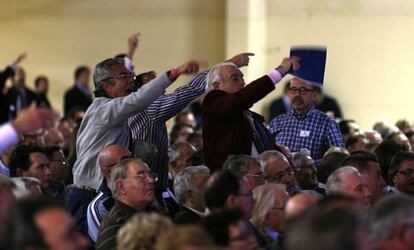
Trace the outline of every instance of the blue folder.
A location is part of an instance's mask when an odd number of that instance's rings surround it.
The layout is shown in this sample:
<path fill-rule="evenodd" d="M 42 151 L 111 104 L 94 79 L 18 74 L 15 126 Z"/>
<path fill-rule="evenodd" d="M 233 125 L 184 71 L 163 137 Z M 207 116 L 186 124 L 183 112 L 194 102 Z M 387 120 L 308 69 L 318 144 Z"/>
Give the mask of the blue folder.
<path fill-rule="evenodd" d="M 295 77 L 303 80 L 308 82 L 313 85 L 322 86 L 324 81 L 325 68 L 326 62 L 326 57 L 327 51 L 326 47 L 292 47 L 290 51 L 290 56 L 296 56 L 300 58 L 300 63 L 301 67 L 298 71 L 294 71 L 288 72 Z"/>

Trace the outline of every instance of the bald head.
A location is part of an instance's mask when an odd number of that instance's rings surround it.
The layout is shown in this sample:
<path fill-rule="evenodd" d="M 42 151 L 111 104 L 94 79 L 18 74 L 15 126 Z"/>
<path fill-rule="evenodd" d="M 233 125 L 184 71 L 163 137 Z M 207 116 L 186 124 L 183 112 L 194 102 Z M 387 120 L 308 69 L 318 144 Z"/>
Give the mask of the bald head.
<path fill-rule="evenodd" d="M 307 211 L 319 201 L 319 197 L 318 196 L 306 193 L 300 193 L 295 195 L 289 199 L 286 205 L 285 212 L 287 220 L 288 219 L 294 219 L 299 217 L 305 213 Z"/>
<path fill-rule="evenodd" d="M 128 149 L 120 145 L 110 145 L 102 150 L 99 154 L 98 157 L 98 163 L 102 172 L 103 175 L 108 182 L 110 180 L 111 172 L 112 168 L 124 158 L 129 157 L 130 153 Z"/>

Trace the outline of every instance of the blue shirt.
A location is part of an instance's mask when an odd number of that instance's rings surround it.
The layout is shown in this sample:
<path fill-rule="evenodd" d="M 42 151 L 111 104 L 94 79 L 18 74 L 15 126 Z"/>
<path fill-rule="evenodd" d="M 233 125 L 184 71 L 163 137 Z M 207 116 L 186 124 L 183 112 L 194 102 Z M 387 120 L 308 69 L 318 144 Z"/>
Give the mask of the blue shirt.
<path fill-rule="evenodd" d="M 344 146 L 343 140 L 338 126 L 335 120 L 329 117 L 324 113 L 314 108 L 312 108 L 308 113 L 301 117 L 296 116 L 293 111 L 293 110 L 288 113 L 277 116 L 271 121 L 269 131 L 274 136 L 276 143 L 288 147 L 292 152 L 296 152 L 302 149 L 307 149 L 311 152 L 311 156 L 315 161 L 318 166 L 325 152 L 331 147 L 335 146 L 343 148 Z"/>

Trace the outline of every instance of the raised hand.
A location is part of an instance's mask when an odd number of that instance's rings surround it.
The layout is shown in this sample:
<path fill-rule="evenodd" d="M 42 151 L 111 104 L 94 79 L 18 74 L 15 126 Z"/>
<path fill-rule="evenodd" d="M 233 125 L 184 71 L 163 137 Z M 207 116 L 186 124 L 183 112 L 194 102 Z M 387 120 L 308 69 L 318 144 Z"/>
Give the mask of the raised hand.
<path fill-rule="evenodd" d="M 43 108 L 37 107 L 35 103 L 32 103 L 29 108 L 22 111 L 12 123 L 12 125 L 16 130 L 20 134 L 26 134 L 35 131 L 39 129 L 47 129 L 53 126 L 58 117 L 57 113 L 51 109 L 47 108 Z"/>
<path fill-rule="evenodd" d="M 297 71 L 299 68 L 300 70 L 300 63 L 299 65 L 300 58 L 293 56 L 292 57 L 288 57 L 283 59 L 280 65 L 277 69 L 279 70 L 282 75 L 285 75 L 292 70 Z"/>
<path fill-rule="evenodd" d="M 20 54 L 14 61 L 13 64 L 17 65 L 27 57 L 27 54 L 25 53 Z"/>
<path fill-rule="evenodd" d="M 135 51 L 138 46 L 139 42 L 139 38 L 141 34 L 139 33 L 137 33 L 128 38 L 128 51 L 127 56 L 131 59 L 133 58 Z"/>
<path fill-rule="evenodd" d="M 246 53 L 241 53 L 234 56 L 230 59 L 226 61 L 234 63 L 237 67 L 241 68 L 239 67 L 247 66 L 249 64 L 250 56 L 254 56 L 256 54 L 249 52 L 244 52 Z"/>

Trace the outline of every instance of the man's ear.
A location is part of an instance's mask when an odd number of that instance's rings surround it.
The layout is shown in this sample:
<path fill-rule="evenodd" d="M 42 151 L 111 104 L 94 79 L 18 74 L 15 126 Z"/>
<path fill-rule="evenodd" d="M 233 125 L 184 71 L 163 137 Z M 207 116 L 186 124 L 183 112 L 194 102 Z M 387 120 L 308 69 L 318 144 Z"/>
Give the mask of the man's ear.
<path fill-rule="evenodd" d="M 214 82 L 212 86 L 213 86 L 214 89 L 218 89 L 220 85 L 220 83 L 216 81 L 217 82 Z"/>
<path fill-rule="evenodd" d="M 236 203 L 236 196 L 232 195 L 229 195 L 227 199 L 226 200 L 226 207 L 231 208 L 235 207 Z"/>
<path fill-rule="evenodd" d="M 123 181 L 122 180 L 118 180 L 120 181 L 117 181 L 116 186 L 117 192 L 118 190 L 118 195 L 121 194 L 126 194 L 126 189 Z"/>

